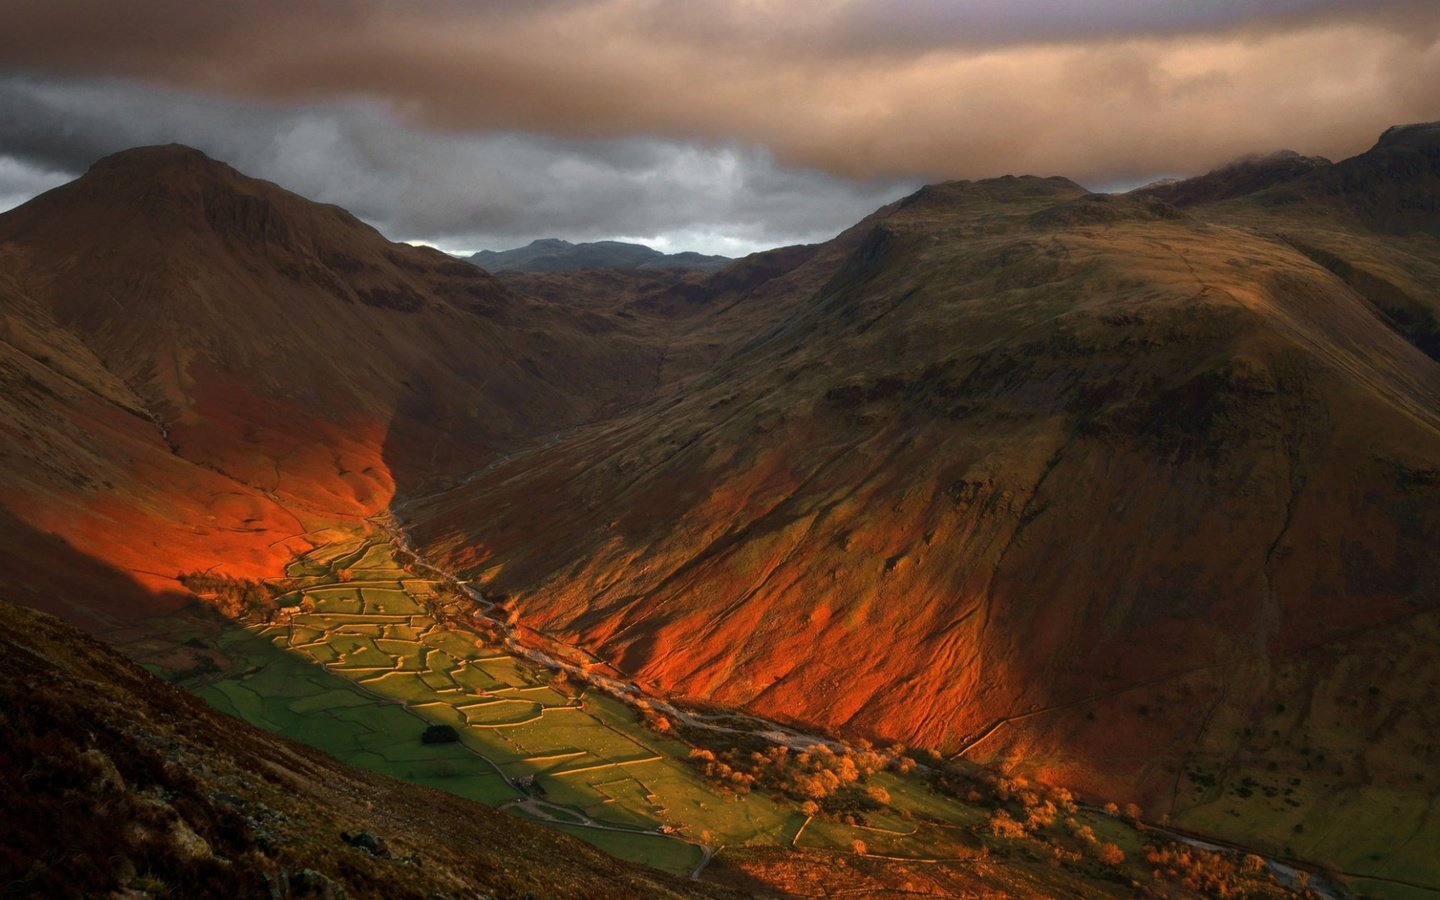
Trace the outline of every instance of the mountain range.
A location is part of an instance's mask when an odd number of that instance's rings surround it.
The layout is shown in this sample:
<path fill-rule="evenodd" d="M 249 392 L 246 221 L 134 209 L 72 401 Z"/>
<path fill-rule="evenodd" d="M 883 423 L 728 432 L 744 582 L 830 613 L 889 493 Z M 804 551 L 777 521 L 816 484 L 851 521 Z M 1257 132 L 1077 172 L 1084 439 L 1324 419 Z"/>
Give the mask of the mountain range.
<path fill-rule="evenodd" d="M 1178 828 L 1326 865 L 1364 886 L 1437 887 L 1440 594 L 1440 125 L 1392 128 L 1366 153 L 1337 163 L 1291 154 L 1249 159 L 1200 177 L 1117 195 L 1094 194 L 1064 178 L 1013 177 L 932 185 L 877 211 L 831 241 L 682 269 L 576 263 L 598 245 L 539 246 L 500 278 L 434 250 L 392 243 L 342 209 L 316 204 L 178 145 L 128 150 L 0 218 L 0 531 L 18 564 L 3 595 L 105 633 L 193 604 L 182 572 L 274 579 L 295 556 L 372 517 L 392 514 L 417 547 L 546 638 L 581 648 L 652 693 L 704 708 L 743 710 L 814 732 L 925 749 L 1139 809 Z M 25 613 L 7 613 L 15 630 L 55 628 Z"/>
<path fill-rule="evenodd" d="M 525 247 L 502 251 L 483 250 L 468 257 L 471 262 L 491 272 L 515 271 L 536 272 L 567 272 L 590 268 L 608 268 L 625 270 L 684 269 L 717 270 L 733 262 L 730 258 L 693 252 L 667 254 L 641 244 L 613 241 L 574 243 L 559 239 L 537 239 Z"/>
<path fill-rule="evenodd" d="M 1066 179 L 1015 178 L 929 186 L 884 213 L 785 319 L 673 394 L 510 459 L 461 487 L 403 508 L 421 544 L 514 603 L 527 623 L 586 646 L 653 689 L 847 733 L 914 743 L 1129 801 L 1200 831 L 1263 840 L 1283 826 L 1283 845 L 1352 870 L 1421 862 L 1434 842 L 1432 776 L 1440 572 L 1440 373 L 1434 340 L 1440 293 L 1440 128 L 1392 128 L 1368 153 L 1334 164 L 1247 165 L 1239 182 L 1225 171 L 1124 196 L 1094 195 Z M 1414 837 L 1356 838 L 1352 825 L 1379 815 Z"/>

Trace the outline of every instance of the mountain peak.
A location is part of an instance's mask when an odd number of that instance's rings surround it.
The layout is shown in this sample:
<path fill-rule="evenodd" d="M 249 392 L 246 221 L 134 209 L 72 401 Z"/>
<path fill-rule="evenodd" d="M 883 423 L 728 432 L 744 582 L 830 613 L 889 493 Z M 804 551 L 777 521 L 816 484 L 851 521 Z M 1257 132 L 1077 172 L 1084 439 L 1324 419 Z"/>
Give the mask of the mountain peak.
<path fill-rule="evenodd" d="M 1377 142 L 1376 147 L 1440 145 L 1440 121 L 1391 126 L 1382 133 Z"/>
<path fill-rule="evenodd" d="M 183 144 L 173 143 L 129 148 L 99 159 L 85 173 L 79 182 L 116 181 L 133 185 L 148 184 L 160 181 L 173 188 L 204 184 L 227 183 L 233 186 L 262 183 L 241 173 L 229 165 L 213 158 L 201 151 Z"/>
<path fill-rule="evenodd" d="M 119 151 L 99 159 L 90 167 L 90 171 L 142 165 L 175 165 L 212 166 L 230 169 L 229 166 L 210 157 L 202 151 L 184 144 L 176 143 L 138 146 Z"/>
<path fill-rule="evenodd" d="M 270 182 L 247 175 L 193 147 L 174 143 L 127 149 L 99 159 L 78 179 L 37 198 L 14 211 L 12 229 L 45 229 L 84 210 L 94 226 L 92 242 L 104 233 L 108 242 L 142 233 L 172 241 L 191 243 L 207 233 L 223 240 L 291 247 L 304 236 L 314 238 L 327 232 L 350 235 L 374 230 L 337 206 L 314 202 Z"/>

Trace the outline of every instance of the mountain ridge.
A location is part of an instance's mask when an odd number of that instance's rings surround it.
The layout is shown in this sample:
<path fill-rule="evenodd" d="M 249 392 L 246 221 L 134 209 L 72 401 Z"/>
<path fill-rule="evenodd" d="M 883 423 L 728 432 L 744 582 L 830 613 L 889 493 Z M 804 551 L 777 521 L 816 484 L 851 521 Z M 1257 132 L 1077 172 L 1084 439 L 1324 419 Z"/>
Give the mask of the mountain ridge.
<path fill-rule="evenodd" d="M 1150 809 L 1222 835 L 1269 816 L 1292 816 L 1306 835 L 1363 813 L 1327 792 L 1362 780 L 1403 792 L 1411 743 L 1433 725 L 1426 701 L 1440 689 L 1415 636 L 1434 633 L 1440 562 L 1428 547 L 1440 536 L 1429 472 L 1440 471 L 1440 369 L 1364 279 L 1336 274 L 1349 268 L 1396 286 L 1425 315 L 1440 309 L 1440 254 L 1425 223 L 1405 224 L 1435 201 L 1427 141 L 1407 138 L 1399 167 L 1389 142 L 1330 168 L 1178 209 L 1146 196 L 1099 198 L 1063 181 L 1013 179 L 927 187 L 876 223 L 826 282 L 785 320 L 671 399 L 511 461 L 459 490 L 405 509 L 419 544 L 511 601 L 524 620 L 591 649 L 655 690 L 851 735 L 931 746 Z M 1272 811 L 1240 780 L 1280 770 L 1310 783 L 1299 749 L 1321 743 L 1347 760 L 1325 788 Z M 1357 746 L 1344 703 L 1360 677 L 1391 702 L 1397 729 Z M 1423 821 L 1430 785 L 1407 798 L 1404 816 Z M 1408 668 L 1362 662 L 1387 643 Z M 1356 206 L 1371 181 L 1395 188 Z M 1362 713 L 1374 729 L 1384 706 Z"/>
<path fill-rule="evenodd" d="M 707 255 L 692 251 L 664 253 L 642 244 L 609 240 L 605 241 L 574 243 L 560 239 L 536 239 L 526 246 L 503 251 L 483 250 L 466 257 L 469 261 L 490 272 L 520 271 L 529 272 L 566 272 L 589 268 L 612 268 L 624 270 L 691 269 L 714 271 L 729 265 L 734 260 L 720 255 Z"/>

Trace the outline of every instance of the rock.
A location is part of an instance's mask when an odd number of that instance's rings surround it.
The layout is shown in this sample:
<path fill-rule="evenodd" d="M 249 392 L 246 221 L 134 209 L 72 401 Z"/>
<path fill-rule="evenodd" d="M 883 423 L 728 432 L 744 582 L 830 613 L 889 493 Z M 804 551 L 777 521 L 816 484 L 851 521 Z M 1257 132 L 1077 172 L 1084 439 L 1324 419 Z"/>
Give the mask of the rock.
<path fill-rule="evenodd" d="M 347 832 L 341 832 L 341 839 L 351 846 L 369 853 L 373 856 L 384 858 L 389 858 L 391 854 L 385 841 L 370 831 L 361 831 L 354 834 Z"/>
<path fill-rule="evenodd" d="M 317 898 L 317 900 L 342 900 L 347 897 L 347 893 L 341 885 L 319 871 L 307 868 L 295 872 L 289 879 L 292 898 Z"/>
<path fill-rule="evenodd" d="M 170 837 L 176 851 L 182 856 L 194 859 L 207 859 L 213 856 L 213 852 L 208 842 L 194 831 L 186 820 L 182 817 L 177 816 L 171 826 Z"/>

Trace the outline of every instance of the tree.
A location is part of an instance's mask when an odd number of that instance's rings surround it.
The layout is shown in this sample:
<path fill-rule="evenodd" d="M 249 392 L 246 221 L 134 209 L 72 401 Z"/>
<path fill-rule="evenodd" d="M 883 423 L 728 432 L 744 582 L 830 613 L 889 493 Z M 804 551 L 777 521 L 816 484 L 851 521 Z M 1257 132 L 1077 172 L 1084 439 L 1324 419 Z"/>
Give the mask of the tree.
<path fill-rule="evenodd" d="M 1124 863 L 1126 857 L 1122 849 L 1113 843 L 1105 843 L 1100 845 L 1097 855 L 1100 861 L 1104 864 L 1113 867 L 1117 867 Z"/>
<path fill-rule="evenodd" d="M 449 725 L 438 724 L 428 726 L 421 737 L 423 743 L 432 744 L 458 742 L 460 738 L 456 729 Z"/>

